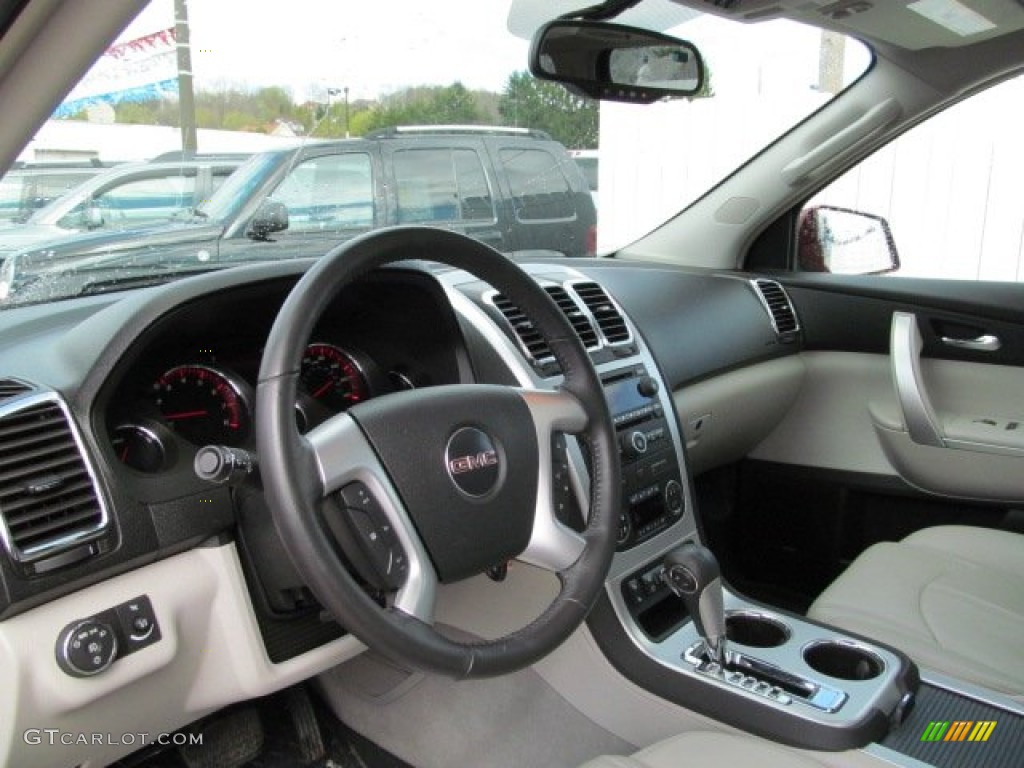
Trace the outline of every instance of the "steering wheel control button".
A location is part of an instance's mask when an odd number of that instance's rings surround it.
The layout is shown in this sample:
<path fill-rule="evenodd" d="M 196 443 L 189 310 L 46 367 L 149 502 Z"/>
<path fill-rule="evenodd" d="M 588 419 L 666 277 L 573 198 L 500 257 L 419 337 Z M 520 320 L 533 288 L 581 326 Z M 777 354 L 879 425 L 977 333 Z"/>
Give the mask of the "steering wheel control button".
<path fill-rule="evenodd" d="M 501 477 L 501 463 L 497 445 L 492 437 L 483 431 L 474 427 L 461 427 L 449 439 L 445 452 L 446 467 L 451 480 L 462 493 L 470 497 L 479 498 L 486 496 L 492 492 L 498 484 Z"/>
<path fill-rule="evenodd" d="M 57 643 L 56 654 L 58 664 L 66 674 L 76 677 L 87 677 L 97 675 L 108 669 L 117 656 L 118 644 L 113 628 L 107 623 L 91 618 L 71 624 L 60 633 Z"/>
<path fill-rule="evenodd" d="M 403 585 L 408 574 L 409 565 L 407 556 L 382 508 L 364 484 L 357 482 L 345 486 L 340 492 L 344 516 L 349 529 L 355 536 L 355 543 L 360 562 L 357 566 L 374 585 L 389 591 L 397 590 Z"/>

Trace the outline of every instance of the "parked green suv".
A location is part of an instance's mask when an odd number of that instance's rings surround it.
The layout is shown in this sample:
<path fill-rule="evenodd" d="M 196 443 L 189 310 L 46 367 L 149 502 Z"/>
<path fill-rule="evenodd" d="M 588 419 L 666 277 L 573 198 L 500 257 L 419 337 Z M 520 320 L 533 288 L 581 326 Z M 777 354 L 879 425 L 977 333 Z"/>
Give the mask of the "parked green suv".
<path fill-rule="evenodd" d="M 320 256 L 338 243 L 375 228 L 397 224 L 431 224 L 471 235 L 503 252 L 547 250 L 574 257 L 595 254 L 596 212 L 585 178 L 564 147 L 544 132 L 516 128 L 436 126 L 386 129 L 361 139 L 310 143 L 251 156 L 190 218 L 157 227 L 116 232 L 87 233 L 8 254 L 0 274 L 0 296 L 9 302 L 33 301 L 59 290 L 64 293 L 115 289 L 126 280 L 151 280 L 148 265 L 158 263 L 164 273 L 171 259 L 177 270 L 207 269 L 215 264 Z"/>

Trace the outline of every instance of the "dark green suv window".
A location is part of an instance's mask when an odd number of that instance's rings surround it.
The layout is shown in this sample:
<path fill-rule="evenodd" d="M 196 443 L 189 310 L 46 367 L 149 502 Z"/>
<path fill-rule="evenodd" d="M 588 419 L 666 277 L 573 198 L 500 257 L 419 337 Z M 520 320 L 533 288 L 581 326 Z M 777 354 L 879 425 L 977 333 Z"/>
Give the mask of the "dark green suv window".
<path fill-rule="evenodd" d="M 393 156 L 394 172 L 397 184 L 398 210 L 398 222 L 403 223 L 438 221 L 489 221 L 495 218 L 492 196 L 483 166 L 477 153 L 470 149 L 436 149 L 397 150 Z"/>
<path fill-rule="evenodd" d="M 575 206 L 571 187 L 554 156 L 544 149 L 501 149 L 500 157 L 508 178 L 517 217 L 521 221 L 536 220 L 570 219 L 575 217 Z"/>
<path fill-rule="evenodd" d="M 372 165 L 370 157 L 367 153 L 348 153 L 311 158 L 298 164 L 274 192 L 271 198 L 284 204 L 289 212 L 289 230 L 293 232 L 336 232 L 346 230 L 372 228 L 375 220 Z"/>

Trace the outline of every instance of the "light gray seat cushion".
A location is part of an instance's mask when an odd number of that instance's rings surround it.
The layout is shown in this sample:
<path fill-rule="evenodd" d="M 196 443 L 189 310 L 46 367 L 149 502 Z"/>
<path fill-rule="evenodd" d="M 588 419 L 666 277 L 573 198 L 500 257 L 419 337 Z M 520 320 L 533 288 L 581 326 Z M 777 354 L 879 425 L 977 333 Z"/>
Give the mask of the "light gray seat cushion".
<path fill-rule="evenodd" d="M 922 530 L 897 543 L 880 543 L 869 548 L 819 597 L 807 612 L 810 617 L 878 640 L 902 650 L 922 666 L 1020 698 L 1024 698 L 1024 535 L 964 526 L 942 526 Z"/>

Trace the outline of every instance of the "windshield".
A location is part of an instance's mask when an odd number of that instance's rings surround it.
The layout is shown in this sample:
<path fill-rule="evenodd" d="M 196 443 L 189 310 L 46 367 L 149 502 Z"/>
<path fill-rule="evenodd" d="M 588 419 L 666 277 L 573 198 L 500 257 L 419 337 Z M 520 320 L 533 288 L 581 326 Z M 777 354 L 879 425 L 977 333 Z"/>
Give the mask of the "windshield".
<path fill-rule="evenodd" d="M 26 163 L 150 161 L 164 155 L 251 154 L 227 180 L 155 181 L 109 196 L 107 207 L 81 204 L 50 227 L 8 226 L 0 229 L 0 306 L 59 299 L 148 274 L 172 275 L 250 262 L 316 256 L 369 229 L 409 222 L 447 227 L 477 237 L 503 252 L 550 251 L 573 257 L 608 255 L 662 224 L 866 71 L 871 57 L 860 43 L 787 22 L 738 24 L 685 9 L 669 0 L 646 0 L 617 19 L 689 39 L 701 49 L 709 71 L 698 96 L 644 106 L 594 102 L 527 73 L 529 40 L 539 23 L 589 3 L 545 0 L 455 0 L 340 3 L 330 0 L 291 0 L 286 14 L 255 13 L 244 0 L 152 0 L 57 109 L 18 159 Z M 4 216 L 8 224 L 44 205 L 42 177 L 24 172 L 3 181 Z M 177 236 L 190 239 L 188 248 L 172 247 Z M 160 214 L 146 219 L 141 212 L 155 206 Z M 123 218 L 131 227 L 108 226 Z"/>

